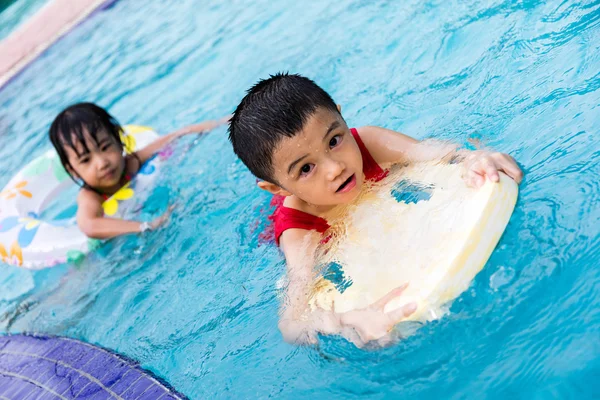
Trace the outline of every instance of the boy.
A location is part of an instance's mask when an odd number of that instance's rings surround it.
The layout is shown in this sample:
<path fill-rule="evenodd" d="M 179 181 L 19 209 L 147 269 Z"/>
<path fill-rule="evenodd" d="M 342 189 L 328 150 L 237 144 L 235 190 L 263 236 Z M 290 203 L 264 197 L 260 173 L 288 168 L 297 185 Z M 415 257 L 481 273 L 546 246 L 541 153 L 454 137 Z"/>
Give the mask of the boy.
<path fill-rule="evenodd" d="M 279 326 L 285 340 L 296 344 L 316 343 L 317 334 L 340 334 L 360 346 L 383 337 L 402 319 L 415 311 L 417 305 L 412 303 L 388 313 L 383 312 L 385 305 L 401 294 L 406 285 L 395 289 L 369 307 L 340 314 L 319 309 L 311 311 L 308 304 L 310 290 L 315 278 L 313 267 L 314 255 L 336 206 L 349 203 L 357 197 L 366 180 L 377 181 L 388 175 L 385 169 L 394 164 L 440 159 L 444 156 L 464 156 L 465 178 L 468 184 L 477 188 L 484 184 L 486 177 L 494 182 L 499 182 L 498 171 L 503 171 L 517 182 L 521 181 L 522 173 L 514 160 L 506 154 L 479 151 L 460 154 L 446 146 L 422 143 L 401 133 L 373 126 L 349 129 L 341 114 L 341 110 L 327 93 L 312 81 L 299 75 L 278 74 L 259 82 L 250 89 L 233 114 L 229 128 L 230 139 L 236 154 L 260 181 L 260 188 L 285 199 L 274 215 L 276 241 L 285 255 L 289 282 L 287 293 L 288 304 L 284 305 Z"/>

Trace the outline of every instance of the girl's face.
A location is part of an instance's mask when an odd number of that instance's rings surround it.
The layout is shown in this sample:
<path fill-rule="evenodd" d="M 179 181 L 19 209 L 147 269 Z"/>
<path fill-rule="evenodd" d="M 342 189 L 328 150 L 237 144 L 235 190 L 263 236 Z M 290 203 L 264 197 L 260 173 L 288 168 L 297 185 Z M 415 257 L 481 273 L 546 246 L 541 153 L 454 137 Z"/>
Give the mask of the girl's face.
<path fill-rule="evenodd" d="M 95 141 L 87 131 L 84 133 L 85 144 L 77 141 L 74 137 L 75 148 L 66 146 L 65 150 L 71 167 L 69 172 L 77 178 L 81 179 L 88 185 L 95 189 L 114 190 L 120 186 L 121 180 L 125 166 L 125 161 L 120 144 L 116 142 L 114 138 L 104 131 L 97 132 Z"/>

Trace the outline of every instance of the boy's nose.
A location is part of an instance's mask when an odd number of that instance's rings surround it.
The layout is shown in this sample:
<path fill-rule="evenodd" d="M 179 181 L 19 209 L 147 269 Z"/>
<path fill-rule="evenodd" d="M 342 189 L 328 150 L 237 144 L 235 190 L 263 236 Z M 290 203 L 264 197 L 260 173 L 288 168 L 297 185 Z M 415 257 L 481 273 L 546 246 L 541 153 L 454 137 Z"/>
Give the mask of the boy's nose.
<path fill-rule="evenodd" d="M 328 180 L 333 181 L 344 171 L 345 167 L 344 163 L 339 161 L 331 160 L 329 163 L 327 171 L 327 176 Z"/>

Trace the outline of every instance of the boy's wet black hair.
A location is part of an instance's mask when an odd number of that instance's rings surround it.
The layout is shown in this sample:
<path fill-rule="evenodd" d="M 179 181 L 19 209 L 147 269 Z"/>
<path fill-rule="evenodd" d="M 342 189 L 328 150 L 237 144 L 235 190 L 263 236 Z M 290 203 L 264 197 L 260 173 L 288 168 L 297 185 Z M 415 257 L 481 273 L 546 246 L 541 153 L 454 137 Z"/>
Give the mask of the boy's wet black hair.
<path fill-rule="evenodd" d="M 79 142 L 83 148 L 83 154 L 90 152 L 85 141 L 85 132 L 88 132 L 91 138 L 98 144 L 98 133 L 102 131 L 106 132 L 110 137 L 114 139 L 116 144 L 123 150 L 123 145 L 120 135 L 123 129 L 116 119 L 109 114 L 106 110 L 92 103 L 78 103 L 68 107 L 58 114 L 52 123 L 49 132 L 50 139 L 59 156 L 63 167 L 69 172 L 71 167 L 65 148 L 69 147 L 76 151 L 76 146 Z"/>
<path fill-rule="evenodd" d="M 250 88 L 235 111 L 229 125 L 229 137 L 235 153 L 255 176 L 265 181 L 275 183 L 272 161 L 273 152 L 281 140 L 292 137 L 299 133 L 310 116 L 316 112 L 318 108 L 324 108 L 333 112 L 339 113 L 336 105 L 331 96 L 310 79 L 296 74 L 279 73 L 260 81 Z"/>

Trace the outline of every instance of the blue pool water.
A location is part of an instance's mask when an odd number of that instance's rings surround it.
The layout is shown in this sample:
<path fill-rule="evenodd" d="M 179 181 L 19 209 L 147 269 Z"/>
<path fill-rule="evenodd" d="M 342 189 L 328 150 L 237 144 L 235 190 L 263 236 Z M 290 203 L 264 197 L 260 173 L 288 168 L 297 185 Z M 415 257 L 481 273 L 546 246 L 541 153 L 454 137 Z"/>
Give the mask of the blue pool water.
<path fill-rule="evenodd" d="M 14 1 L 10 0 L 3 0 L 0 4 L 0 40 L 6 37 L 18 26 L 25 21 L 43 6 L 48 0 L 18 0 Z M 4 4 L 7 8 L 3 8 Z"/>
<path fill-rule="evenodd" d="M 189 149 L 185 158 L 172 158 L 147 212 L 157 214 L 166 201 L 178 200 L 179 207 L 171 224 L 163 232 L 114 240 L 77 267 L 63 266 L 37 273 L 0 265 L 0 331 L 9 332 L 35 331 L 68 336 L 109 347 L 138 361 L 192 398 L 481 398 L 600 398 L 600 273 L 597 266 L 600 253 L 600 144 L 600 2 L 544 1 L 266 1 L 121 0 L 72 31 L 0 92 L 0 185 L 4 185 L 26 160 L 50 148 L 45 134 L 52 119 L 66 104 L 87 99 L 105 106 L 124 123 L 147 124 L 164 133 L 185 124 L 230 113 L 251 84 L 271 73 L 288 69 L 314 78 L 339 102 L 350 125 L 377 124 L 422 138 L 436 137 L 465 143 L 475 135 L 487 146 L 515 155 L 526 172 L 516 211 L 498 248 L 468 291 L 453 303 L 450 315 L 427 326 L 396 346 L 377 352 L 360 351 L 341 339 L 325 338 L 318 349 L 296 348 L 283 342 L 276 326 L 279 303 L 275 283 L 285 270 L 282 258 L 274 246 L 260 245 L 258 238 L 270 199 L 254 187 L 254 179 L 234 155 L 221 128 Z"/>

